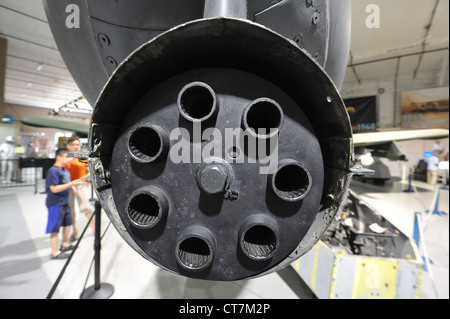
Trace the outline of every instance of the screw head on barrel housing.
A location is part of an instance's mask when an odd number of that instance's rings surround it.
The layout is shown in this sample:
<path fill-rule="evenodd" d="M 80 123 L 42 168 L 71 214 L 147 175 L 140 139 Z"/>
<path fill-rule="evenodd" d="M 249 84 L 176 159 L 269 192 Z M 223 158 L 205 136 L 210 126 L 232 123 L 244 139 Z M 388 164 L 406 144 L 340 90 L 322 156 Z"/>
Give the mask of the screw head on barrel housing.
<path fill-rule="evenodd" d="M 208 194 L 216 194 L 224 192 L 227 185 L 227 182 L 230 174 L 228 169 L 225 165 L 214 163 L 216 164 L 210 164 L 200 170 L 197 174 L 198 184 L 201 190 Z"/>

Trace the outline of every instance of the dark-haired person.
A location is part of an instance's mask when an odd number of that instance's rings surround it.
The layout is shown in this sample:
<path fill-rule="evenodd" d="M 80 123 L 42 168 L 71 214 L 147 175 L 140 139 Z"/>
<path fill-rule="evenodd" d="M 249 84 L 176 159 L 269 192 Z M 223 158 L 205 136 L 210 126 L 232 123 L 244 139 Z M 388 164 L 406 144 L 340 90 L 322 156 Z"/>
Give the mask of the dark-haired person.
<path fill-rule="evenodd" d="M 51 252 L 51 259 L 64 259 L 70 256 L 64 252 L 74 248 L 69 243 L 69 235 L 70 227 L 73 223 L 72 213 L 69 204 L 69 196 L 72 187 L 84 182 L 78 179 L 71 182 L 69 171 L 63 167 L 71 162 L 72 158 L 68 156 L 69 149 L 61 148 L 56 151 L 56 157 L 54 165 L 48 170 L 46 180 L 46 205 L 48 209 L 48 217 L 46 233 L 50 234 Z M 62 244 L 58 248 L 59 238 L 59 231 L 62 226 Z"/>

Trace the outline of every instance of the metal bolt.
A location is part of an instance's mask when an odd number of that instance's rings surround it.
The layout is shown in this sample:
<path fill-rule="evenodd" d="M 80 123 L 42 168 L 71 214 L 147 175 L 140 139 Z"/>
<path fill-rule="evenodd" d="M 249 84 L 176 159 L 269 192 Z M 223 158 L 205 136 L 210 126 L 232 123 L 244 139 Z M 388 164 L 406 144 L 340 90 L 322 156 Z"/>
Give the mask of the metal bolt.
<path fill-rule="evenodd" d="M 313 57 L 315 58 L 313 59 L 318 59 L 320 55 L 320 51 L 317 51 L 315 52 Z"/>
<path fill-rule="evenodd" d="M 317 12 L 316 11 L 313 15 L 313 16 L 312 20 L 313 24 L 318 24 L 320 20 L 320 14 Z"/>
<path fill-rule="evenodd" d="M 214 164 L 216 165 L 206 166 L 200 173 L 198 177 L 199 185 L 202 190 L 209 194 L 216 194 L 224 191 L 226 187 L 228 178 L 228 174 L 225 168 L 221 165 Z"/>
<path fill-rule="evenodd" d="M 98 35 L 98 39 L 100 43 L 102 46 L 106 46 L 110 45 L 110 41 L 107 35 L 103 33 L 99 33 Z"/>
<path fill-rule="evenodd" d="M 116 60 L 112 57 L 108 56 L 106 59 L 107 64 L 111 66 L 116 67 L 117 65 L 117 64 Z"/>
<path fill-rule="evenodd" d="M 303 35 L 299 34 L 295 36 L 294 40 L 296 43 L 300 48 L 304 48 L 304 44 L 303 41 L 302 36 Z"/>

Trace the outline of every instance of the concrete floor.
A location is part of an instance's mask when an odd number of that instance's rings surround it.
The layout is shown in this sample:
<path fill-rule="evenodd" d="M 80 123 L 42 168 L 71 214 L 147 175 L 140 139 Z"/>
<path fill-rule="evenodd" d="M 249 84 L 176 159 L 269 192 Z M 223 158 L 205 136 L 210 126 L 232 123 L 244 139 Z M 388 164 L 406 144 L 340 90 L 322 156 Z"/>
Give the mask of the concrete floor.
<path fill-rule="evenodd" d="M 157 267 L 143 258 L 123 241 L 103 212 L 101 223 L 103 236 L 102 240 L 100 282 L 106 290 L 109 284 L 115 288 L 111 298 L 130 299 L 140 298 L 153 299 L 167 298 L 178 299 L 184 298 L 221 299 L 304 299 L 315 297 L 292 267 L 288 267 L 281 271 L 260 278 L 228 282 L 215 282 L 191 279 L 170 273 Z M 0 299 L 42 299 L 47 297 L 67 260 L 50 260 L 50 238 L 45 233 L 47 218 L 47 210 L 45 206 L 45 194 L 40 194 L 45 188 L 40 184 L 38 194 L 34 194 L 34 187 L 0 188 Z M 426 183 L 415 182 L 419 193 L 406 193 L 402 191 L 408 186 L 398 181 L 382 187 L 358 182 L 352 183 L 352 188 L 368 203 L 379 211 L 393 224 L 408 236 L 413 236 L 414 212 L 419 211 L 424 212 L 432 201 L 434 188 Z M 423 272 L 420 299 L 449 298 L 449 190 L 439 190 L 439 210 L 446 211 L 446 216 L 432 215 L 425 232 L 426 243 L 429 255 L 433 262 L 432 269 L 435 280 L 435 286 L 430 279 L 429 272 Z M 52 298 L 75 299 L 94 284 L 94 272 L 92 264 L 94 253 L 94 237 L 92 231 L 88 228 L 63 275 Z M 87 222 L 85 215 L 77 215 L 77 221 L 80 229 L 84 229 Z"/>

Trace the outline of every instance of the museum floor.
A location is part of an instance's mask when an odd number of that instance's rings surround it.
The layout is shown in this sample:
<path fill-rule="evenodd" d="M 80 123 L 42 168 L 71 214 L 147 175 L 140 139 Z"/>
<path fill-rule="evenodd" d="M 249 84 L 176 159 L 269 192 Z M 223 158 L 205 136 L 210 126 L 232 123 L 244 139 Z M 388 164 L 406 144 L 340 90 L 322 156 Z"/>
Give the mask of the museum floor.
<path fill-rule="evenodd" d="M 314 297 L 293 268 L 288 267 L 281 271 L 260 278 L 230 282 L 214 282 L 190 279 L 170 273 L 155 266 L 136 253 L 120 236 L 103 213 L 102 218 L 102 234 L 100 283 L 113 285 L 114 292 L 111 298 L 139 298 L 158 299 L 162 298 L 273 299 L 304 299 Z M 36 195 L 33 187 L 0 188 L 0 299 L 42 299 L 47 297 L 67 260 L 50 260 L 50 238 L 45 233 L 47 211 L 45 204 L 45 194 L 41 194 L 44 186 L 40 184 L 39 191 Z M 418 193 L 402 192 L 407 188 L 407 184 L 397 181 L 381 186 L 354 181 L 350 187 L 407 236 L 413 237 L 415 212 L 424 212 L 433 200 L 434 187 L 422 182 L 415 182 Z M 449 189 L 440 189 L 438 211 L 445 211 L 444 215 L 433 214 L 430 218 L 425 233 L 427 251 L 432 263 L 431 268 L 438 296 L 436 294 L 429 272 L 423 271 L 420 293 L 420 299 L 449 299 Z M 89 228 L 75 252 L 62 277 L 52 298 L 57 299 L 68 299 L 79 298 L 83 291 L 94 284 L 94 270 L 92 263 L 94 252 L 94 236 Z M 77 219 L 80 229 L 83 229 L 87 221 L 86 217 L 78 214 Z"/>

